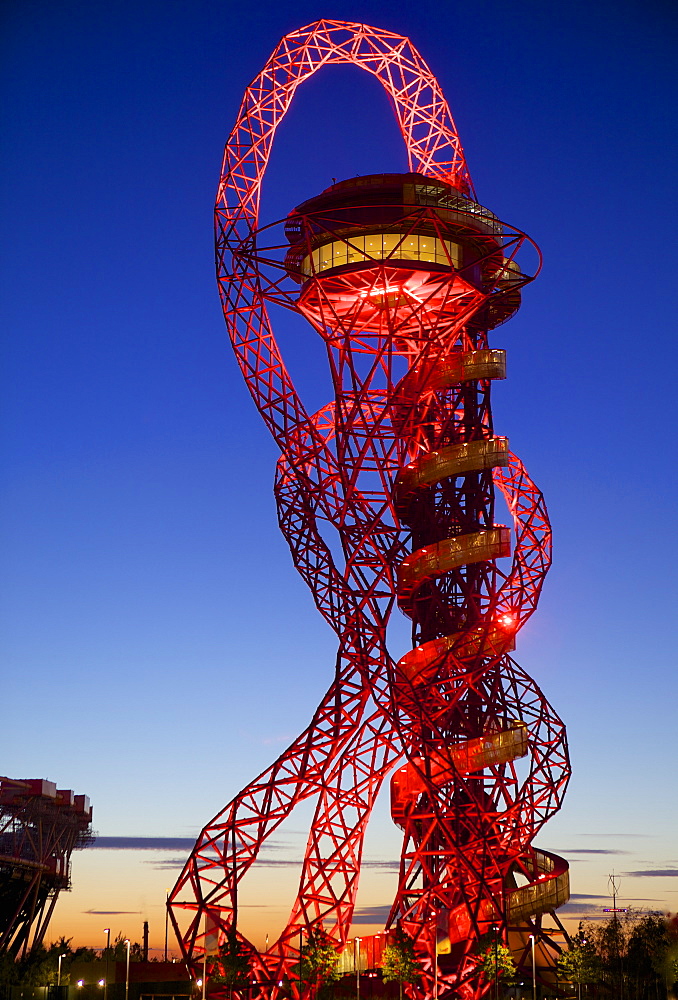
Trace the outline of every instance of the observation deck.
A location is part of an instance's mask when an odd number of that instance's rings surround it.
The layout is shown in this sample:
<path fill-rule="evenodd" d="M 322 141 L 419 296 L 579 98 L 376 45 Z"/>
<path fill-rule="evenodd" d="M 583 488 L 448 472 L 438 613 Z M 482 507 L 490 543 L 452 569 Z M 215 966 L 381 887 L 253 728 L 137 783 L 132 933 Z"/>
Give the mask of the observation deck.
<path fill-rule="evenodd" d="M 379 329 L 384 308 L 389 308 L 392 322 L 408 325 L 408 314 L 425 303 L 439 318 L 447 313 L 455 320 L 467 309 L 469 323 L 492 328 L 508 319 L 520 306 L 520 287 L 527 279 L 504 250 L 506 228 L 491 211 L 465 197 L 450 184 L 414 173 L 370 175 L 342 181 L 298 206 L 289 216 L 284 229 L 290 245 L 285 261 L 288 272 L 301 286 L 298 307 L 316 325 L 326 324 L 328 312 L 341 321 L 358 307 L 357 325 L 373 333 Z"/>

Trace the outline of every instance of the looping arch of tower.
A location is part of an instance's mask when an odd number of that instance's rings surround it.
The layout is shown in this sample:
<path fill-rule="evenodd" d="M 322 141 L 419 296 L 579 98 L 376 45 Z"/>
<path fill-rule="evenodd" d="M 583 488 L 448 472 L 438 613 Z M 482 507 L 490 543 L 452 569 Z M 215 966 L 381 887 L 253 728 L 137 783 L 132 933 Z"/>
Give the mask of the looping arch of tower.
<path fill-rule="evenodd" d="M 511 657 L 517 632 L 534 610 L 550 563 L 551 530 L 543 498 L 505 438 L 493 431 L 491 385 L 505 376 L 505 351 L 490 344 L 490 333 L 515 314 L 540 254 L 529 239 L 477 202 L 459 138 L 441 88 L 408 38 L 364 25 L 323 19 L 284 37 L 246 92 L 225 152 L 215 213 L 218 282 L 232 346 L 258 410 L 280 448 L 275 487 L 280 524 L 296 566 L 339 642 L 335 675 L 308 728 L 262 773 L 205 826 L 168 902 L 170 915 L 185 958 L 197 968 L 230 935 L 236 934 L 251 953 L 253 978 L 273 997 L 305 992 L 293 975 L 305 934 L 320 928 L 332 939 L 346 972 L 355 968 L 354 942 L 349 941 L 365 830 L 380 786 L 390 774 L 391 817 L 403 834 L 400 874 L 385 935 L 360 941 L 358 968 L 378 964 L 380 947 L 396 926 L 411 938 L 423 974 L 411 997 L 482 997 L 490 987 L 480 969 L 487 940 L 503 940 L 524 972 L 535 948 L 539 979 L 550 986 L 558 947 L 548 924 L 563 930 L 554 912 L 569 896 L 567 863 L 532 844 L 543 824 L 558 810 L 570 775 L 565 728 L 539 689 Z M 357 177 L 338 183 L 293 209 L 283 223 L 259 226 L 259 194 L 274 135 L 300 83 L 330 63 L 352 63 L 375 75 L 390 96 L 409 157 L 409 172 Z M 270 836 L 304 799 L 315 803 L 297 895 L 280 938 L 261 953 L 237 930 L 238 887 Z M 335 398 L 317 413 L 308 413 L 286 369 L 266 308 L 271 302 L 303 314 L 325 343 Z M 396 662 L 389 654 L 385 635 L 389 618 L 397 609 L 412 622 L 412 649 Z M 496 523 L 497 496 L 504 497 L 511 524 Z M 327 544 L 329 530 L 341 544 Z"/>

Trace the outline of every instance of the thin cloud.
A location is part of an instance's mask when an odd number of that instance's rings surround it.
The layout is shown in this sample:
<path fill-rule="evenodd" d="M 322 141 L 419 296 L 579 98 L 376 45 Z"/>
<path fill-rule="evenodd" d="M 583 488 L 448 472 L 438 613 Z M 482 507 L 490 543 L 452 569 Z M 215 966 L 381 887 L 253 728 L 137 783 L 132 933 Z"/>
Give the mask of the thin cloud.
<path fill-rule="evenodd" d="M 678 868 L 674 869 L 654 869 L 644 870 L 625 872 L 624 875 L 630 877 L 678 877 Z"/>
<path fill-rule="evenodd" d="M 90 909 L 81 912 L 88 914 L 101 916 L 122 915 L 132 915 L 141 913 L 141 911 L 106 911 Z"/>
<path fill-rule="evenodd" d="M 602 903 L 588 903 L 582 902 L 570 901 L 557 909 L 560 914 L 567 916 L 571 918 L 579 918 L 592 917 L 595 915 L 601 915 L 602 907 Z"/>
<path fill-rule="evenodd" d="M 162 871 L 179 870 L 183 869 L 187 861 L 187 857 L 170 857 L 163 859 L 153 859 L 145 861 L 146 864 L 152 865 L 155 870 Z M 302 860 L 270 858 L 259 856 L 256 862 L 259 867 L 264 868 L 301 868 Z"/>
<path fill-rule="evenodd" d="M 183 868 L 196 843 L 196 838 L 171 837 L 132 837 L 128 836 L 106 837 L 97 836 L 92 848 L 112 850 L 128 850 L 156 852 L 165 851 L 186 851 L 185 855 L 181 857 L 171 857 L 161 860 L 150 860 L 144 863 L 153 865 L 157 870 L 174 870 Z M 289 849 L 289 845 L 280 841 L 272 840 L 266 843 L 265 848 L 266 852 L 276 852 Z M 217 848 L 213 846 L 207 846 L 203 849 L 206 854 L 214 851 L 216 859 L 217 853 Z"/>
<path fill-rule="evenodd" d="M 611 896 L 592 896 L 584 892 L 573 892 L 570 897 L 570 902 L 577 903 L 584 899 L 596 899 L 605 906 L 610 906 Z M 638 896 L 634 897 L 628 896 L 617 896 L 617 901 L 627 903 L 656 903 L 657 901 L 653 896 Z"/>
<path fill-rule="evenodd" d="M 264 850 L 267 853 L 271 851 L 289 850 L 289 844 L 282 841 L 266 840 Z M 301 830 L 299 833 L 301 834 Z"/>
<path fill-rule="evenodd" d="M 262 857 L 257 857 L 256 861 L 257 867 L 268 868 L 291 868 L 300 867 L 302 863 L 302 859 L 278 859 Z"/>
<path fill-rule="evenodd" d="M 358 907 L 354 912 L 352 920 L 354 924 L 377 924 L 383 926 L 389 915 L 391 907 L 387 905 L 382 906 L 370 906 Z"/>
<path fill-rule="evenodd" d="M 161 860 L 148 860 L 143 863 L 152 865 L 154 869 L 159 871 L 182 870 L 186 864 L 187 859 L 185 856 L 180 858 L 169 858 Z"/>
<path fill-rule="evenodd" d="M 572 893 L 568 902 L 558 909 L 558 913 L 571 918 L 583 919 L 596 917 L 600 919 L 606 919 L 605 908 L 611 906 L 610 897 L 602 895 L 577 893 Z M 618 900 L 618 904 L 625 906 L 631 903 L 647 903 L 658 902 L 652 898 L 638 898 L 632 899 L 624 896 L 623 900 Z"/>
<path fill-rule="evenodd" d="M 289 859 L 271 858 L 261 854 L 256 861 L 257 867 L 274 869 L 289 868 L 300 869 L 303 863 L 301 858 Z M 152 866 L 156 871 L 171 871 L 183 869 L 187 861 L 187 857 L 169 857 L 162 859 L 154 859 L 143 862 Z M 363 862 L 362 867 L 389 873 L 398 872 L 400 867 L 399 860 L 368 860 Z M 280 849 L 278 845 L 273 845 L 273 849 Z"/>
<path fill-rule="evenodd" d="M 566 855 L 573 854 L 604 855 L 625 855 L 633 853 L 629 851 L 612 849 L 589 849 L 579 848 L 577 849 L 562 850 L 559 852 Z"/>
<path fill-rule="evenodd" d="M 615 832 L 613 833 L 581 833 L 577 836 L 586 837 L 592 837 L 619 838 L 621 837 L 626 838 L 645 838 L 656 836 L 644 833 L 621 833 Z"/>
<path fill-rule="evenodd" d="M 113 837 L 105 837 L 97 836 L 90 849 L 135 850 L 180 850 L 185 849 L 189 853 L 192 849 L 196 840 L 190 838 L 144 837 L 127 837 L 123 836 Z"/>

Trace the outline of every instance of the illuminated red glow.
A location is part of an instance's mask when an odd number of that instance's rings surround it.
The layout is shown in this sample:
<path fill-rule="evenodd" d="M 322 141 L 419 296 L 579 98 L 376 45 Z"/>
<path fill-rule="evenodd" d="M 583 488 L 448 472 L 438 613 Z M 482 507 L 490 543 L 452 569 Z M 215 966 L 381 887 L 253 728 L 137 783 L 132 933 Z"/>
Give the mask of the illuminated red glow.
<path fill-rule="evenodd" d="M 423 455 L 437 454 L 454 443 L 492 439 L 490 380 L 503 377 L 503 353 L 489 348 L 486 333 L 517 310 L 526 280 L 514 258 L 527 239 L 476 205 L 457 131 L 437 82 L 408 39 L 364 25 L 322 20 L 285 37 L 247 92 L 226 149 L 216 212 L 218 277 L 230 339 L 256 405 L 281 450 L 275 486 L 279 520 L 294 562 L 339 641 L 336 676 L 307 730 L 204 829 L 170 897 L 170 914 L 185 957 L 199 971 L 206 951 L 237 924 L 237 888 L 269 836 L 302 799 L 316 798 L 298 894 L 283 932 L 264 954 L 254 950 L 254 976 L 275 1000 L 282 992 L 274 983 L 293 978 L 300 933 L 321 925 L 342 949 L 349 936 L 356 897 L 364 832 L 381 783 L 400 764 L 391 781 L 392 816 L 404 836 L 399 883 L 389 922 L 411 934 L 424 974 L 412 997 L 432 996 L 434 939 L 444 936 L 449 957 L 439 967 L 439 985 L 468 1000 L 487 994 L 475 951 L 479 937 L 496 925 L 526 968 L 529 932 L 549 948 L 541 917 L 567 898 L 567 865 L 531 846 L 536 833 L 559 807 L 569 774 L 564 727 L 534 683 L 508 655 L 517 632 L 534 610 L 550 560 L 550 528 L 544 500 L 517 457 L 500 449 L 486 464 L 422 483 L 396 497 L 397 476 Z M 410 232 L 432 226 L 441 242 L 454 230 L 460 258 L 446 263 L 369 258 L 350 265 L 339 244 L 353 236 L 331 232 L 304 206 L 285 222 L 291 248 L 283 263 L 258 226 L 258 198 L 274 134 L 299 84 L 324 64 L 353 62 L 377 77 L 392 98 L 411 164 L 406 184 L 445 182 L 448 198 L 464 197 L 470 209 L 420 206 Z M 305 315 L 326 342 L 335 399 L 315 414 L 308 414 L 284 365 L 267 313 L 267 301 L 281 304 Z M 386 625 L 397 601 L 412 619 L 416 646 L 395 664 L 386 646 Z M 495 488 L 503 494 L 514 522 L 511 563 L 500 557 L 510 550 L 509 531 L 493 524 Z M 401 566 L 442 553 L 430 572 L 423 561 L 405 594 Z M 313 253 L 331 238 L 339 261 L 316 271 Z M 338 564 L 322 532 L 335 528 L 346 563 Z M 514 762 L 527 756 L 529 775 L 522 778 Z M 501 542 L 491 553 L 484 546 L 493 532 Z M 411 202 L 403 203 L 403 218 L 413 219 Z M 348 211 L 342 223 L 362 231 Z"/>
<path fill-rule="evenodd" d="M 473 313 L 484 298 L 481 293 L 457 275 L 447 275 L 441 280 L 439 275 L 416 270 L 405 276 L 383 265 L 373 269 L 357 271 L 331 277 L 322 275 L 307 283 L 299 299 L 299 308 L 310 322 L 331 338 L 344 327 L 349 327 L 359 335 L 384 336 L 387 320 L 398 328 L 398 338 L 411 340 L 418 344 L 425 335 L 425 328 L 430 325 L 439 330 L 443 324 L 456 325 L 462 317 Z M 335 319 L 329 330 L 327 319 L 330 314 Z M 375 354 L 379 347 L 377 342 L 371 348 Z"/>

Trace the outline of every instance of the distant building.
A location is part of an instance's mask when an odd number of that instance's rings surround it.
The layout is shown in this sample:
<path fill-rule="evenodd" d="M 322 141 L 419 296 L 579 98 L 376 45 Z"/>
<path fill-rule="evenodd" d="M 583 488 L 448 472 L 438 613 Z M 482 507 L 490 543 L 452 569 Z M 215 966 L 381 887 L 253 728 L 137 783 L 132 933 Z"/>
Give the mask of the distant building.
<path fill-rule="evenodd" d="M 42 943 L 60 891 L 70 889 L 70 858 L 72 850 L 92 844 L 91 826 L 92 810 L 88 796 L 75 794 L 71 789 L 58 789 L 55 783 L 42 779 L 13 779 L 0 776 L 0 953 L 20 958 Z"/>
<path fill-rule="evenodd" d="M 68 966 L 69 985 L 36 987 L 14 986 L 1 991 L 2 1000 L 126 1000 L 126 961 L 111 961 L 100 960 L 91 962 L 74 962 Z M 130 962 L 128 1000 L 200 1000 L 201 988 L 196 982 L 192 982 L 184 962 L 142 962 Z"/>
<path fill-rule="evenodd" d="M 193 995 L 197 998 L 200 994 L 200 988 L 192 981 L 184 962 L 129 962 L 129 1000 L 145 1000 L 152 997 L 156 1000 L 182 1000 Z M 58 1000 L 103 1000 L 103 985 L 106 981 L 107 967 L 105 960 L 70 964 L 70 983 L 67 996 Z M 106 1000 L 125 1000 L 126 973 L 127 965 L 124 960 L 108 963 L 108 984 Z"/>

